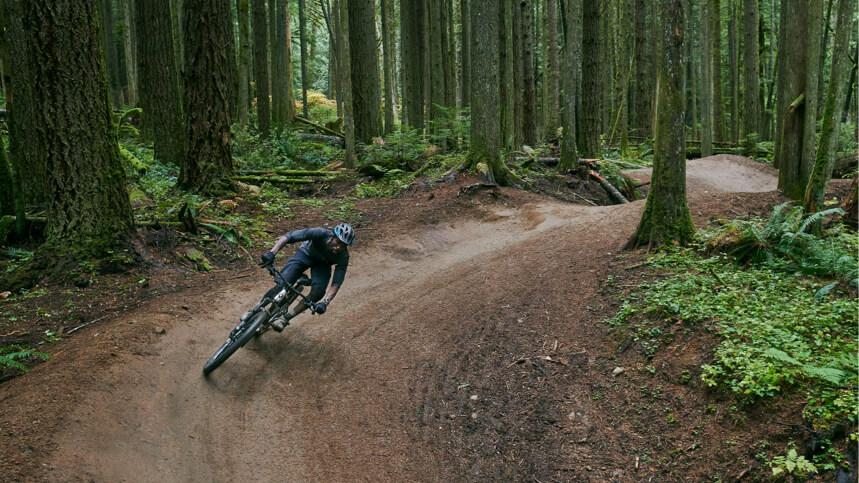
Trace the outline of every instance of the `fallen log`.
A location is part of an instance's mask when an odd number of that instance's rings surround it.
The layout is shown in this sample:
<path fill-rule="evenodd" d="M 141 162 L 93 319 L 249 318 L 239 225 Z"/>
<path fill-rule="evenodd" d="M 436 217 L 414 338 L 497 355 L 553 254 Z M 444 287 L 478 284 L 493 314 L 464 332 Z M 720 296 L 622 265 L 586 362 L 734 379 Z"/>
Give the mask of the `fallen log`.
<path fill-rule="evenodd" d="M 243 176 L 234 176 L 233 179 L 238 181 L 259 183 L 266 182 L 275 184 L 298 185 L 304 185 L 313 183 L 317 180 L 305 178 L 294 178 L 282 176 L 251 176 L 253 175 Z"/>
<path fill-rule="evenodd" d="M 344 138 L 343 134 L 333 130 L 314 122 L 300 116 L 295 116 L 295 120 L 297 121 L 315 128 L 327 134 Z"/>
<path fill-rule="evenodd" d="M 345 148 L 345 142 L 344 138 L 339 136 L 318 134 L 304 133 L 298 133 L 297 137 L 303 141 L 308 141 L 333 145 L 338 147 Z"/>
<path fill-rule="evenodd" d="M 302 170 L 279 168 L 272 168 L 274 169 L 244 170 L 239 172 L 239 176 L 251 176 L 274 175 L 299 178 L 304 177 L 320 177 L 337 176 L 336 172 L 321 170 Z"/>
<path fill-rule="evenodd" d="M 600 174 L 593 170 L 589 170 L 589 175 L 593 178 L 598 181 L 601 186 L 603 187 L 612 199 L 619 203 L 629 203 L 629 201 L 625 198 L 621 192 L 604 178 Z"/>

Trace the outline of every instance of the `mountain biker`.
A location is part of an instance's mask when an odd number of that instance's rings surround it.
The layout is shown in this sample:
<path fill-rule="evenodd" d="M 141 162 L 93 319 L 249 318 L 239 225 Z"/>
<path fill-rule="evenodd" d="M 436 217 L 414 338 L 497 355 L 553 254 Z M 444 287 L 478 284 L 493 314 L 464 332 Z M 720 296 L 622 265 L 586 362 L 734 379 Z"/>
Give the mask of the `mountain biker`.
<path fill-rule="evenodd" d="M 317 227 L 292 231 L 280 237 L 272 248 L 261 256 L 261 265 L 266 266 L 273 263 L 277 252 L 286 244 L 302 242 L 295 254 L 286 264 L 281 273 L 282 283 L 293 284 L 309 268 L 311 272 L 311 291 L 307 297 L 308 301 L 313 303 L 315 312 L 322 315 L 338 292 L 345 278 L 349 260 L 348 247 L 354 242 L 355 232 L 348 223 L 340 223 L 332 229 Z M 303 312 L 310 305 L 306 302 L 300 301 L 287 311 L 283 318 L 279 317 L 272 321 L 271 327 L 278 332 L 283 331 L 289 320 Z M 269 291 L 266 297 L 273 297 L 281 287 L 277 286 Z M 335 268 L 332 279 L 331 269 L 332 264 Z"/>

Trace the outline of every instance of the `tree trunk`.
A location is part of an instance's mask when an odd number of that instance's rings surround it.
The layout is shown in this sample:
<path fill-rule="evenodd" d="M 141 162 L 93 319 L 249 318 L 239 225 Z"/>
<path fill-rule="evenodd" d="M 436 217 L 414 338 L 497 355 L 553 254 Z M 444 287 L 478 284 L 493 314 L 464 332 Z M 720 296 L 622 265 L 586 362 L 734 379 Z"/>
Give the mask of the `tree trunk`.
<path fill-rule="evenodd" d="M 534 17 L 533 13 L 534 5 L 532 0 L 520 0 L 519 5 L 522 24 L 521 30 L 522 34 L 521 44 L 523 54 L 521 58 L 523 77 L 523 108 L 522 112 L 523 142 L 528 145 L 533 146 L 537 144 L 537 118 L 536 77 L 534 55 L 536 44 L 534 33 Z"/>
<path fill-rule="evenodd" d="M 583 29 L 582 52 L 582 138 L 579 143 L 584 158 L 596 158 L 600 156 L 600 98 L 601 94 L 600 85 L 599 45 L 600 33 L 600 0 L 583 0 Z"/>
<path fill-rule="evenodd" d="M 429 0 L 429 46 L 430 66 L 428 71 L 430 83 L 430 105 L 429 116 L 431 132 L 435 137 L 442 128 L 446 114 L 445 110 L 446 102 L 446 87 L 445 64 L 444 60 L 447 54 L 444 42 L 446 25 L 444 21 L 444 0 Z M 446 140 L 438 139 L 437 143 L 444 145 Z"/>
<path fill-rule="evenodd" d="M 456 54 L 455 43 L 456 38 L 454 34 L 453 22 L 454 20 L 453 15 L 452 0 L 444 0 L 445 16 L 445 50 L 446 54 L 444 59 L 445 91 L 445 105 L 450 108 L 455 108 L 457 103 L 456 82 Z"/>
<path fill-rule="evenodd" d="M 693 239 L 694 229 L 686 201 L 685 116 L 685 104 L 683 92 L 685 69 L 684 48 L 685 20 L 683 0 L 664 0 L 659 2 L 662 22 L 660 49 L 660 59 L 657 82 L 658 89 L 655 150 L 651 190 L 648 195 L 641 221 L 630 245 L 651 247 L 666 244 L 677 244 L 684 245 Z"/>
<path fill-rule="evenodd" d="M 237 111 L 239 124 L 243 127 L 247 127 L 250 99 L 249 91 L 250 85 L 249 75 L 250 67 L 251 48 L 250 43 L 249 8 L 249 0 L 237 0 L 237 12 L 239 39 L 238 87 L 238 102 Z"/>
<path fill-rule="evenodd" d="M 617 4 L 616 15 L 617 26 L 616 31 L 617 36 L 616 47 L 616 92 L 615 96 L 616 102 L 615 112 L 610 130 L 610 143 L 619 137 L 621 149 L 621 153 L 626 154 L 628 147 L 628 94 L 630 87 L 631 59 L 629 17 L 631 10 L 628 0 L 624 0 Z"/>
<path fill-rule="evenodd" d="M 350 48 L 352 92 L 355 121 L 355 133 L 357 141 L 368 143 L 375 137 L 380 136 L 382 132 L 379 68 L 377 51 L 375 23 L 375 0 L 349 0 L 349 26 L 350 38 L 348 44 Z"/>
<path fill-rule="evenodd" d="M 816 140 L 816 130 L 818 115 L 818 92 L 820 87 L 821 72 L 817 70 L 816 60 L 822 55 L 821 47 L 823 22 L 823 7 L 817 2 L 809 2 L 808 7 L 808 14 L 806 19 L 808 30 L 808 35 L 805 46 L 806 50 L 806 66 L 805 97 L 802 148 L 802 157 L 800 167 L 800 187 L 799 198 L 792 196 L 793 199 L 802 199 L 812 169 L 815 162 Z"/>
<path fill-rule="evenodd" d="M 776 70 L 775 103 L 773 106 L 773 111 L 775 119 L 775 130 L 773 134 L 774 142 L 774 148 L 773 163 L 775 168 L 780 169 L 780 155 L 783 127 L 786 107 L 792 100 L 785 101 L 785 65 L 787 53 L 782 50 L 786 47 L 785 31 L 787 21 L 781 20 L 779 24 L 778 43 L 777 47 L 778 51 L 776 62 Z M 784 20 L 787 16 L 788 2 L 784 0 L 779 0 L 780 13 L 779 18 Z"/>
<path fill-rule="evenodd" d="M 561 100 L 563 131 L 561 146 L 560 160 L 558 164 L 558 171 L 567 172 L 576 166 L 578 159 L 576 141 L 576 118 L 577 74 L 580 68 L 580 57 L 579 42 L 576 35 L 578 31 L 576 24 L 581 23 L 581 0 L 561 0 L 562 30 L 564 45 L 562 53 L 563 70 L 567 74 L 562 77 L 562 96 Z"/>
<path fill-rule="evenodd" d="M 308 41 L 306 29 L 306 9 L 305 0 L 298 0 L 299 10 L 299 28 L 300 50 L 300 65 L 302 80 L 302 114 L 304 118 L 309 119 L 307 90 L 309 86 L 308 59 Z"/>
<path fill-rule="evenodd" d="M 284 126 L 285 121 L 283 93 L 285 89 L 284 82 L 284 71 L 283 58 L 284 50 L 283 43 L 279 37 L 279 28 L 278 24 L 284 22 L 281 17 L 283 10 L 282 0 L 269 0 L 268 4 L 270 59 L 270 63 L 271 73 L 270 78 L 271 100 L 271 114 L 272 124 L 277 130 Z"/>
<path fill-rule="evenodd" d="M 524 73 L 523 69 L 524 65 L 523 61 L 524 51 L 522 41 L 522 10 L 519 5 L 519 2 L 512 1 L 511 9 L 512 41 L 513 83 L 513 96 L 514 101 L 513 108 L 513 140 L 512 149 L 516 150 L 520 149 L 524 141 L 524 126 L 523 122 L 524 100 L 524 85 L 523 81 Z"/>
<path fill-rule="evenodd" d="M 702 78 L 701 117 L 702 121 L 701 144 L 702 157 L 706 157 L 712 155 L 714 107 L 713 104 L 713 77 L 711 57 L 711 53 L 713 42 L 712 24 L 710 21 L 710 12 L 713 7 L 711 0 L 704 0 L 701 6 L 701 11 L 700 22 L 702 33 L 701 46 L 702 44 Z"/>
<path fill-rule="evenodd" d="M 268 48 L 268 37 L 267 16 L 265 0 L 252 0 L 252 11 L 254 54 L 254 71 L 257 111 L 257 124 L 260 134 L 264 139 L 269 136 L 271 117 Z"/>
<path fill-rule="evenodd" d="M 472 166 L 483 163 L 488 167 L 489 181 L 504 184 L 509 183 L 509 172 L 501 159 L 500 90 L 499 67 L 500 40 L 499 23 L 501 18 L 500 5 L 496 0 L 470 0 L 470 11 L 472 31 L 471 46 L 473 56 L 472 69 L 472 89 L 471 98 L 480 101 L 473 103 L 472 110 L 471 135 L 469 158 Z"/>
<path fill-rule="evenodd" d="M 851 23 L 853 0 L 838 0 L 837 15 L 838 15 L 832 53 L 831 75 L 823 112 L 823 123 L 817 149 L 815 161 L 804 196 L 804 202 L 806 213 L 818 212 L 823 206 L 826 184 L 831 177 L 834 162 L 838 129 L 845 90 L 844 85 L 848 58 L 849 44 L 849 34 Z"/>
<path fill-rule="evenodd" d="M 291 32 L 291 21 L 289 4 L 289 0 L 281 0 L 282 13 L 278 17 L 278 37 L 283 46 L 282 51 L 282 63 L 284 67 L 281 72 L 284 77 L 282 81 L 283 122 L 287 125 L 291 124 L 294 120 L 296 116 L 295 107 L 295 101 L 293 91 L 292 41 Z"/>
<path fill-rule="evenodd" d="M 859 225 L 859 176 L 854 176 L 853 180 L 851 184 L 849 194 L 842 207 L 845 211 L 844 222 L 850 226 L 855 230 Z"/>
<path fill-rule="evenodd" d="M 713 137 L 714 141 L 719 142 L 724 140 L 724 129 L 722 95 L 721 56 L 721 5 L 720 0 L 706 0 L 709 7 L 709 16 L 711 40 L 711 65 L 713 104 Z"/>
<path fill-rule="evenodd" d="M 501 126 L 502 146 L 509 151 L 514 151 L 516 131 L 515 125 L 516 101 L 517 93 L 514 79 L 515 65 L 513 30 L 513 2 L 503 2 L 498 11 L 499 15 L 499 46 L 500 50 L 499 55 L 500 96 L 502 104 L 501 109 Z M 472 85 L 472 93 L 477 89 Z"/>
<path fill-rule="evenodd" d="M 123 13 L 124 41 L 123 48 L 124 68 L 126 83 L 126 104 L 133 106 L 138 105 L 138 76 L 136 55 L 137 35 L 134 19 L 133 0 L 120 0 L 123 7 Z"/>
<path fill-rule="evenodd" d="M 383 56 L 384 86 L 385 90 L 384 97 L 384 132 L 386 135 L 394 131 L 394 120 L 396 107 L 393 102 L 395 89 L 394 81 L 395 59 L 393 36 L 393 28 L 391 24 L 393 15 L 393 0 L 381 0 L 382 41 L 383 47 Z"/>
<path fill-rule="evenodd" d="M 543 83 L 543 138 L 555 139 L 557 129 L 560 124 L 559 120 L 560 108 L 560 75 L 559 66 L 558 19 L 557 9 L 559 0 L 545 0 L 545 25 L 544 29 L 545 35 L 545 45 Z M 570 75 L 570 71 L 565 71 L 566 75 Z"/>
<path fill-rule="evenodd" d="M 36 172 L 44 173 L 48 211 L 48 222 L 43 253 L 53 259 L 67 255 L 73 258 L 96 258 L 130 249 L 130 236 L 133 230 L 133 218 L 113 124 L 102 48 L 97 3 L 68 0 L 11 0 L 6 2 L 12 77 L 13 109 L 11 132 L 12 156 L 19 158 L 15 165 L 31 167 L 23 176 L 31 176 Z"/>
<path fill-rule="evenodd" d="M 355 121 L 353 107 L 353 97 L 351 69 L 351 53 L 348 47 L 350 40 L 350 11 L 347 0 L 336 0 L 340 4 L 335 8 L 339 13 L 338 23 L 341 28 L 339 35 L 340 57 L 339 71 L 341 72 L 341 81 L 344 109 L 344 139 L 345 143 L 344 160 L 344 168 L 351 169 L 355 167 L 356 155 L 355 145 L 356 141 Z"/>
<path fill-rule="evenodd" d="M 760 114 L 759 91 L 760 79 L 758 68 L 759 63 L 758 52 L 758 29 L 759 25 L 758 0 L 744 0 L 743 18 L 744 22 L 743 63 L 744 86 L 743 93 L 744 106 L 743 113 L 743 134 L 747 153 L 755 153 L 755 142 L 760 138 L 761 127 Z"/>
<path fill-rule="evenodd" d="M 737 40 L 737 27 L 736 0 L 728 0 L 730 5 L 729 10 L 730 19 L 728 29 L 729 67 L 729 77 L 731 105 L 730 124 L 730 141 L 734 144 L 739 143 L 739 77 Z"/>
<path fill-rule="evenodd" d="M 14 182 L 12 169 L 7 159 L 6 152 L 2 139 L 0 139 L 0 215 L 15 215 L 15 194 L 17 183 Z M 0 244 L 6 241 L 0 236 Z"/>
<path fill-rule="evenodd" d="M 635 83 L 632 102 L 633 109 L 632 124 L 639 134 L 646 137 L 652 135 L 652 120 L 650 116 L 655 91 L 653 81 L 655 77 L 653 67 L 654 45 L 652 32 L 650 27 L 652 23 L 650 19 L 655 14 L 653 2 L 649 0 L 634 0 L 635 4 L 634 27 L 634 75 Z"/>
<path fill-rule="evenodd" d="M 120 69 L 117 49 L 117 45 L 115 41 L 115 28 L 113 14 L 112 0 L 100 0 L 99 4 L 101 12 L 101 28 L 103 45 L 106 61 L 106 65 L 109 77 L 110 94 L 113 107 L 118 108 L 122 107 L 123 103 L 122 88 L 120 76 Z"/>
<path fill-rule="evenodd" d="M 461 104 L 464 109 L 470 106 L 470 95 L 471 83 L 470 79 L 471 61 L 470 38 L 471 34 L 471 30 L 469 10 L 469 0 L 460 0 L 461 36 L 461 70 Z"/>
<path fill-rule="evenodd" d="M 154 142 L 154 154 L 156 159 L 166 163 L 180 165 L 184 156 L 184 117 L 179 90 L 178 66 L 176 62 L 169 0 L 139 0 L 135 2 L 136 12 L 135 18 L 138 31 L 148 33 L 139 39 L 137 56 L 141 98 L 143 129 L 144 137 Z"/>
<path fill-rule="evenodd" d="M 230 123 L 229 58 L 223 54 L 224 47 L 232 45 L 233 30 L 227 27 L 233 23 L 229 3 L 219 0 L 185 0 L 185 7 L 195 15 L 185 15 L 184 20 L 186 71 L 186 85 L 195 87 L 186 93 L 187 115 L 186 132 L 188 136 L 186 156 L 180 173 L 179 186 L 185 190 L 207 194 L 216 194 L 233 190 L 230 136 Z M 262 10 L 263 23 L 255 21 L 255 38 L 262 31 L 261 45 L 265 45 L 266 28 L 261 28 L 264 24 L 265 11 L 263 2 L 254 0 L 255 18 L 259 15 L 258 9 Z M 257 83 L 267 84 L 267 68 L 257 74 Z M 258 61 L 261 53 L 255 52 Z M 230 20 L 229 24 L 222 20 L 226 18 Z M 263 98 L 269 99 L 266 91 Z"/>
<path fill-rule="evenodd" d="M 403 81 L 403 94 L 402 98 L 404 118 L 403 123 L 413 128 L 421 130 L 425 127 L 424 108 L 424 57 L 427 51 L 423 42 L 426 22 L 421 5 L 424 0 L 402 0 L 400 11 L 401 19 L 400 23 L 401 35 L 401 65 Z"/>

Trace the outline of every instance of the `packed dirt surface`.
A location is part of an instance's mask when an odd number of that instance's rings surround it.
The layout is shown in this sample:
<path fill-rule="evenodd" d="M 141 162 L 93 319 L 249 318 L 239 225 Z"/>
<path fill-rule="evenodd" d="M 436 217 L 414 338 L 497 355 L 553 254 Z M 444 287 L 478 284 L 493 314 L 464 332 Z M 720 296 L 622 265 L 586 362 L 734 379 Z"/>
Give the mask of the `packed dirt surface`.
<path fill-rule="evenodd" d="M 624 394 L 609 394 L 621 379 L 612 375 L 616 362 L 606 349 L 603 319 L 612 310 L 600 286 L 610 273 L 636 261 L 637 255 L 617 255 L 635 229 L 644 202 L 604 207 L 577 206 L 507 189 L 477 192 L 481 207 L 467 212 L 468 217 L 434 215 L 427 224 L 380 222 L 371 242 L 354 246 L 347 281 L 326 315 L 298 317 L 283 334 L 270 333 L 244 347 L 208 378 L 201 377 L 202 364 L 243 314 L 271 284 L 264 271 L 225 277 L 220 284 L 168 295 L 59 344 L 50 361 L 0 387 L 0 473 L 6 481 L 451 481 L 474 480 L 517 481 L 696 481 L 737 469 L 736 455 L 719 447 L 721 420 L 687 423 L 703 432 L 707 451 L 723 454 L 696 467 L 693 455 L 687 468 L 669 467 L 656 456 L 686 447 L 693 436 L 667 432 L 659 425 L 665 416 L 636 413 Z M 734 156 L 717 156 L 688 163 L 690 205 L 698 223 L 724 205 L 744 204 L 730 192 L 761 192 L 776 189 L 773 173 Z M 416 193 L 408 200 L 417 204 L 450 203 L 452 198 Z"/>

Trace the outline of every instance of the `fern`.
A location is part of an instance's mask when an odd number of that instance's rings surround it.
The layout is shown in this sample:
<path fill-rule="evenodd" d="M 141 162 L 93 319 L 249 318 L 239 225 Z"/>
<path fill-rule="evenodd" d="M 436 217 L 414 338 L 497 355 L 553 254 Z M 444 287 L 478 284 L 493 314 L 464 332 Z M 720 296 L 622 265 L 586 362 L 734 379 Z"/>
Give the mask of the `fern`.
<path fill-rule="evenodd" d="M 34 359 L 47 360 L 50 356 L 45 353 L 39 352 L 33 349 L 11 344 L 10 346 L 0 346 L 0 369 L 14 369 L 22 372 L 27 372 L 28 368 L 24 363 Z"/>
<path fill-rule="evenodd" d="M 825 218 L 829 216 L 838 215 L 843 215 L 844 211 L 840 208 L 831 208 L 826 210 L 820 211 L 807 216 L 800 226 L 798 233 L 805 233 L 807 229 L 821 221 Z"/>

